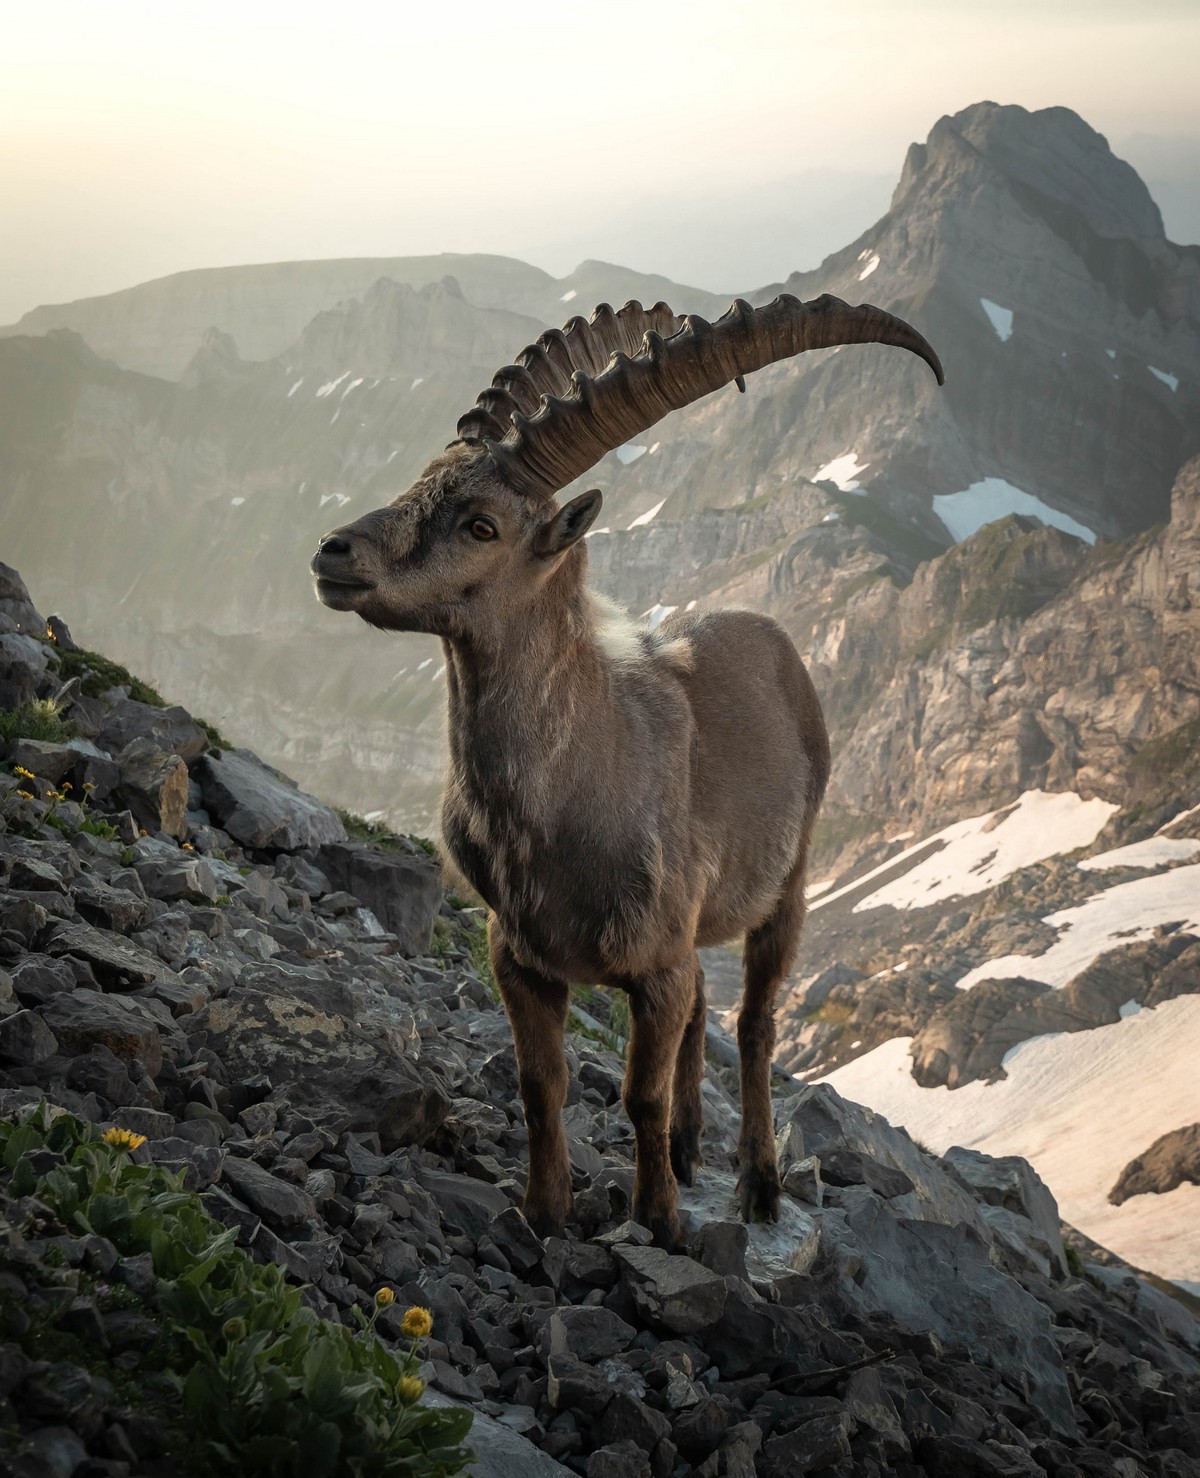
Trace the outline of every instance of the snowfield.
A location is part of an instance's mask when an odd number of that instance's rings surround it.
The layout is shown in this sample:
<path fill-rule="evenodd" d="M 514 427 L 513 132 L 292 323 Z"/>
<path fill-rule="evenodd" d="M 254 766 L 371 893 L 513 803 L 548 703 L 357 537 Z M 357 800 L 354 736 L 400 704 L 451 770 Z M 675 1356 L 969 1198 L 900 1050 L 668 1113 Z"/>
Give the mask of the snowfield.
<path fill-rule="evenodd" d="M 1151 937 L 1159 925 L 1178 925 L 1188 932 L 1200 932 L 1200 864 L 1180 867 L 1111 887 L 1078 905 L 1046 916 L 1044 922 L 1057 930 L 1060 938 L 1045 952 L 1039 956 L 1011 955 L 989 961 L 968 972 L 956 984 L 965 990 L 985 979 L 1001 979 L 1021 976 L 1059 988 L 1103 954 L 1120 946 Z M 1200 1087 L 1193 1090 L 1193 1121 L 1200 1116 Z"/>
<path fill-rule="evenodd" d="M 990 522 L 996 521 L 1014 513 L 1037 518 L 1047 525 L 1056 527 L 1091 544 L 1096 543 L 1096 535 L 1091 529 L 1000 477 L 988 477 L 960 492 L 944 495 L 935 495 L 932 499 L 933 509 L 956 542 L 961 542 Z"/>
<path fill-rule="evenodd" d="M 1091 844 L 1117 807 L 1098 799 L 1083 801 L 1075 792 L 1050 793 L 1029 790 L 1013 806 L 977 816 L 952 825 L 909 848 L 853 882 L 821 897 L 811 907 L 822 907 L 871 881 L 895 872 L 920 854 L 926 854 L 911 868 L 854 904 L 854 913 L 879 907 L 914 908 L 986 891 L 1023 866 Z"/>
<path fill-rule="evenodd" d="M 955 1143 L 996 1156 L 1014 1154 L 1028 1158 L 1055 1194 L 1064 1219 L 1135 1265 L 1190 1285 L 1200 1284 L 1200 1186 L 1187 1184 L 1166 1195 L 1138 1195 L 1117 1208 L 1106 1199 L 1124 1166 L 1165 1132 L 1196 1122 L 1200 1109 L 1195 1063 L 1200 1059 L 1200 996 L 1183 996 L 1090 1031 L 1042 1036 L 1018 1045 L 1003 1061 L 1008 1078 L 994 1084 L 973 1082 L 955 1090 L 920 1087 L 911 1076 L 910 1038 L 894 1038 L 822 1079 L 846 1097 L 876 1110 L 940 1154 Z M 1194 900 L 1200 906 L 1200 875 Z"/>

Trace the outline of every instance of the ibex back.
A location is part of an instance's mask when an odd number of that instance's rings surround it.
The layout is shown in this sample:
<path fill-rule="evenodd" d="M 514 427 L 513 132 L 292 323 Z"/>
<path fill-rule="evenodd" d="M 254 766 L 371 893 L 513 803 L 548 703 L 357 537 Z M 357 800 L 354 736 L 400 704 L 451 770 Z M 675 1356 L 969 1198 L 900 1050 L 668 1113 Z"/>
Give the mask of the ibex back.
<path fill-rule="evenodd" d="M 539 1232 L 561 1228 L 573 1202 L 562 1115 L 568 1085 L 563 1043 L 570 983 L 603 983 L 628 992 L 632 1025 L 623 1095 L 637 1138 L 634 1215 L 667 1247 L 678 1240 L 677 1182 L 691 1185 L 700 1162 L 706 1006 L 697 948 L 745 935 L 745 988 L 738 1025 L 742 1099 L 739 1196 L 746 1219 L 776 1219 L 780 1195 L 769 1084 L 775 992 L 792 965 L 804 917 L 805 859 L 829 769 L 828 741 L 817 695 L 790 638 L 766 616 L 734 611 L 672 615 L 651 631 L 586 590 L 586 533 L 600 509 L 601 493 L 588 491 L 559 508 L 554 494 L 611 450 L 677 408 L 775 360 L 834 343 L 879 342 L 911 349 L 943 375 L 931 346 L 908 325 L 874 307 L 852 308 L 828 296 L 808 305 L 786 296 L 757 311 L 739 301 L 715 324 L 632 303 L 545 334 L 503 371 L 458 424 L 459 436 L 395 502 L 327 535 L 311 563 L 321 601 L 382 628 L 437 634 L 446 652 L 451 766 L 443 807 L 443 836 L 451 857 L 488 905 L 491 960 L 513 1030 L 531 1156 L 524 1210 Z"/>

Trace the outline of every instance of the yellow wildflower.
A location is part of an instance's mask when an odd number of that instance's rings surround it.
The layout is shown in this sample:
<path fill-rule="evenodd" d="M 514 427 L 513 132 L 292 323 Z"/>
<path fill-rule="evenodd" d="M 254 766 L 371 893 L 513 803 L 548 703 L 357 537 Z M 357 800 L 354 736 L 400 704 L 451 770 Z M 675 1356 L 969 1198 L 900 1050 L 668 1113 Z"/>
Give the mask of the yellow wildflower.
<path fill-rule="evenodd" d="M 28 800 L 32 800 L 34 798 L 32 792 L 25 790 L 18 790 L 17 793 L 20 798 Z"/>
<path fill-rule="evenodd" d="M 96 789 L 96 783 L 88 781 L 83 783 L 83 791 L 90 793 Z"/>
<path fill-rule="evenodd" d="M 405 1405 L 415 1404 L 421 1397 L 425 1388 L 423 1380 L 416 1376 L 407 1375 L 400 1378 L 395 1389 L 398 1400 Z"/>
<path fill-rule="evenodd" d="M 182 849 L 187 850 L 194 850 L 193 844 L 189 842 L 182 842 Z"/>
<path fill-rule="evenodd" d="M 432 1315 L 428 1309 L 414 1305 L 406 1311 L 401 1324 L 402 1331 L 405 1335 L 415 1338 L 425 1337 L 429 1335 L 433 1326 Z"/>
<path fill-rule="evenodd" d="M 103 1141 L 115 1148 L 132 1151 L 137 1149 L 146 1142 L 146 1137 L 135 1133 L 127 1129 L 112 1127 L 105 1131 L 102 1136 Z"/>
<path fill-rule="evenodd" d="M 382 1308 L 387 1307 L 393 1304 L 395 1300 L 395 1292 L 389 1287 L 383 1287 L 376 1292 L 375 1297 L 375 1303 L 378 1308 Z"/>
<path fill-rule="evenodd" d="M 61 787 L 62 793 L 69 793 L 73 788 L 69 782 L 63 782 Z"/>
<path fill-rule="evenodd" d="M 21 766 L 16 766 L 13 771 L 17 775 L 30 780 L 36 778 L 33 773 L 26 768 Z"/>

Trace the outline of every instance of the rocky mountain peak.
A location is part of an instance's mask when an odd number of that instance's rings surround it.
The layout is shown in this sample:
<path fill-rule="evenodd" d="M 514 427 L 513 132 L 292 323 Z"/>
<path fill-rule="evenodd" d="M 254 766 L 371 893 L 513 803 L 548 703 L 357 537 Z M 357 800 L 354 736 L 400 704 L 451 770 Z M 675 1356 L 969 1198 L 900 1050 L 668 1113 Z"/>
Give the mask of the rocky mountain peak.
<path fill-rule="evenodd" d="M 959 176 L 980 158 L 1017 186 L 1023 186 L 1054 203 L 1077 211 L 1098 235 L 1110 238 L 1165 239 L 1161 214 L 1134 168 L 1113 154 L 1105 138 L 1068 107 L 1052 107 L 1031 112 L 1023 107 L 984 101 L 936 122 L 925 145 L 911 145 L 893 202 L 893 209 L 920 183 L 928 183 L 930 177 Z"/>
<path fill-rule="evenodd" d="M 243 363 L 235 340 L 231 335 L 215 327 L 210 327 L 203 335 L 200 345 L 181 376 L 181 384 L 188 388 L 224 377 Z"/>

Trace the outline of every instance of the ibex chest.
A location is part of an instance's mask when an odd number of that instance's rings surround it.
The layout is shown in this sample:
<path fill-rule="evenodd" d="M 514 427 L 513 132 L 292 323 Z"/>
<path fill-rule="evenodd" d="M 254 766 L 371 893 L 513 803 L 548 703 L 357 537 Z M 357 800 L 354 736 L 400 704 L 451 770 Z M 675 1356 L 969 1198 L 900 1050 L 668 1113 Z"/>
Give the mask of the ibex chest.
<path fill-rule="evenodd" d="M 508 825 L 451 789 L 443 811 L 443 834 L 452 858 L 497 917 L 515 953 L 525 963 L 571 979 L 601 980 L 639 949 L 639 940 L 650 932 L 663 900 L 662 852 L 656 837 L 640 836 L 621 845 L 605 835 L 601 815 L 581 815 L 547 833 Z"/>

